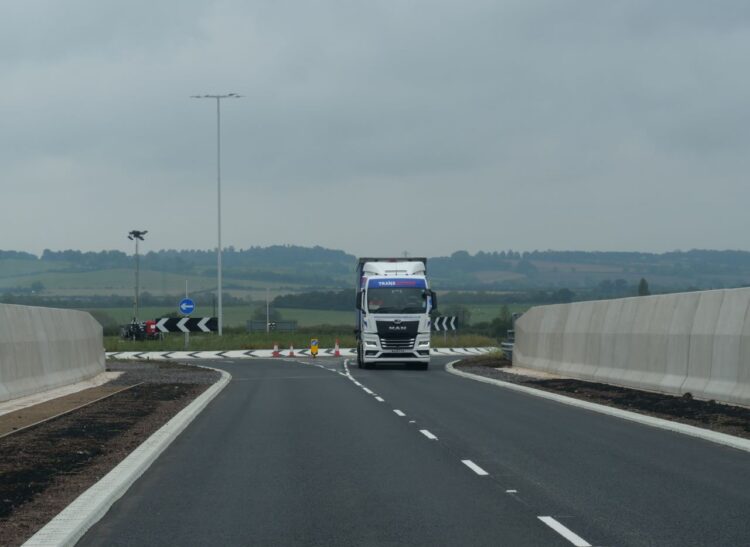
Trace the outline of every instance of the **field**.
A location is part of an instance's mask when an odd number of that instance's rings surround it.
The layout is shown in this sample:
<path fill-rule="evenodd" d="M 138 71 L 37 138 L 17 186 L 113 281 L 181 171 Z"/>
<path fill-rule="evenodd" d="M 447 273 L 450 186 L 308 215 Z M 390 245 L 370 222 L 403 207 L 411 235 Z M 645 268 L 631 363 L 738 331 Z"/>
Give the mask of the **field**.
<path fill-rule="evenodd" d="M 17 276 L 28 276 L 45 272 L 52 269 L 56 269 L 58 265 L 54 263 L 47 262 L 11 259 L 0 259 L 0 283 L 3 278 Z"/>
<path fill-rule="evenodd" d="M 502 304 L 474 304 L 465 306 L 469 309 L 471 316 L 471 323 L 474 324 L 484 322 L 488 322 L 500 315 Z M 511 313 L 523 313 L 531 307 L 531 304 L 509 304 L 507 307 Z"/>
<path fill-rule="evenodd" d="M 29 288 L 33 282 L 40 282 L 44 285 L 43 295 L 52 296 L 100 296 L 104 295 L 129 296 L 133 294 L 134 286 L 134 270 L 128 268 L 85 271 L 51 271 L 70 267 L 69 263 L 61 263 L 4 259 L 0 261 L 0 291 L 18 288 Z M 147 270 L 141 270 L 140 275 L 140 288 L 142 292 L 148 292 L 154 295 L 184 295 L 186 280 L 188 285 L 189 292 L 212 291 L 216 288 L 216 276 L 189 275 Z M 304 286 L 292 283 L 229 278 L 225 275 L 223 282 L 224 290 L 234 296 L 264 301 L 268 287 L 271 297 L 301 290 Z"/>
<path fill-rule="evenodd" d="M 296 320 L 299 327 L 307 327 L 319 325 L 337 325 L 353 327 L 355 314 L 354 310 L 350 311 L 320 310 L 293 308 L 277 308 L 283 320 Z M 254 308 L 249 306 L 224 306 L 224 326 L 229 327 L 245 327 L 247 321 L 252 317 Z M 488 305 L 482 304 L 467 306 L 471 313 L 471 324 L 487 322 L 500 315 L 501 305 Z M 118 324 L 127 324 L 132 318 L 133 308 L 120 308 L 99 308 L 86 310 L 101 318 L 103 313 Z M 141 319 L 153 319 L 162 317 L 177 310 L 177 305 L 173 307 L 141 307 L 140 312 Z M 214 309 L 200 305 L 192 315 L 196 317 L 215 316 Z M 514 304 L 508 306 L 511 313 L 524 312 L 530 305 Z"/>
<path fill-rule="evenodd" d="M 282 320 L 296 320 L 301 328 L 316 325 L 337 325 L 354 326 L 354 311 L 339 311 L 279 308 Z M 223 311 L 224 326 L 229 327 L 245 327 L 246 321 L 252 318 L 253 310 L 252 306 L 224 306 Z M 99 317 L 105 314 L 118 324 L 127 324 L 133 317 L 133 307 L 119 308 L 99 308 L 86 310 Z M 170 307 L 141 307 L 139 313 L 141 320 L 158 318 L 177 311 L 177 305 Z M 215 316 L 215 312 L 212 308 L 204 306 L 198 306 L 192 316 L 196 317 Z"/>

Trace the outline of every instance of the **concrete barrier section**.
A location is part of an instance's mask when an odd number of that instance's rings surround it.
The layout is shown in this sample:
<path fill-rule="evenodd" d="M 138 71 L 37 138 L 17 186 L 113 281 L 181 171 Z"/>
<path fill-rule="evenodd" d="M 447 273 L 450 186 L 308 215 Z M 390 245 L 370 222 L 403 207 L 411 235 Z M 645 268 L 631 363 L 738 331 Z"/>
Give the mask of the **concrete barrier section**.
<path fill-rule="evenodd" d="M 89 314 L 82 311 L 0 304 L 0 402 L 78 382 L 95 376 L 105 370 L 105 360 L 101 325 Z"/>
<path fill-rule="evenodd" d="M 679 395 L 689 392 L 696 397 L 750 406 L 750 288 L 741 288 L 533 307 L 516 322 L 516 339 L 513 354 L 514 365 L 565 375 L 569 377 Z"/>

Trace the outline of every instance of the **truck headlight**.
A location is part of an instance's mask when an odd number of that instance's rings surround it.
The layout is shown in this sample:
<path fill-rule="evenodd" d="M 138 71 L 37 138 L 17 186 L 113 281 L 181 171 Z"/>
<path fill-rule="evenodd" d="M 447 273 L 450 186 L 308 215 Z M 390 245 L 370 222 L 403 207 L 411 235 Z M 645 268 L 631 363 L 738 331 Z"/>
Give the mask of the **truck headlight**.
<path fill-rule="evenodd" d="M 365 345 L 368 347 L 377 347 L 377 342 L 373 341 L 365 341 Z"/>
<path fill-rule="evenodd" d="M 428 340 L 424 340 L 426 341 L 420 341 L 419 343 L 419 347 L 427 347 L 430 345 L 430 341 Z"/>

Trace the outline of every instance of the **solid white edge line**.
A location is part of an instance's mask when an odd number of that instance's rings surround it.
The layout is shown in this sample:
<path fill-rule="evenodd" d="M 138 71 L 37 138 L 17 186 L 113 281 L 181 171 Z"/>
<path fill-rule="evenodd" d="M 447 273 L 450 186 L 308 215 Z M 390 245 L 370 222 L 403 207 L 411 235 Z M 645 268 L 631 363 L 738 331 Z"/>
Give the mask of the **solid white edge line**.
<path fill-rule="evenodd" d="M 401 411 L 402 410 L 395 409 L 392 411 L 399 416 L 402 417 L 406 416 L 404 415 L 406 414 Z"/>
<path fill-rule="evenodd" d="M 420 432 L 426 437 L 431 440 L 438 440 L 438 438 L 433 434 L 429 431 L 425 429 L 420 430 Z"/>
<path fill-rule="evenodd" d="M 84 492 L 28 540 L 24 543 L 24 547 L 48 546 L 73 546 L 95 524 L 106 514 L 109 509 L 151 465 L 159 456 L 228 383 L 232 377 L 228 372 L 200 365 L 192 365 L 221 372 L 221 378 L 207 389 L 189 405 L 182 410 L 155 432 L 101 479 Z"/>
<path fill-rule="evenodd" d="M 734 448 L 743 451 L 750 452 L 750 439 L 745 439 L 661 418 L 654 417 L 569 397 L 530 387 L 515 384 L 481 376 L 457 370 L 453 365 L 460 360 L 449 362 L 444 369 L 452 374 L 477 381 L 551 400 L 564 404 L 581 408 L 653 427 L 678 433 Z"/>
<path fill-rule="evenodd" d="M 487 472 L 477 465 L 472 461 L 467 459 L 468 460 L 461 460 L 463 464 L 470 468 L 473 471 L 478 475 L 483 476 L 490 475 Z"/>
<path fill-rule="evenodd" d="M 545 523 L 549 527 L 562 536 L 576 547 L 592 547 L 591 544 L 573 532 L 553 518 L 549 516 L 538 516 L 538 519 Z"/>

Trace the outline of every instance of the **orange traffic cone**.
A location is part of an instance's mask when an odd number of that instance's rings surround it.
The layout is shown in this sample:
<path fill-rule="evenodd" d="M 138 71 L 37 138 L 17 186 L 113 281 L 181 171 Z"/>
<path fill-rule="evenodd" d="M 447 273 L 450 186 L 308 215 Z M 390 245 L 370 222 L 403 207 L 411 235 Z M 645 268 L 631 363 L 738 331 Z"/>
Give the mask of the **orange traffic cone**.
<path fill-rule="evenodd" d="M 293 346 L 293 344 L 290 344 L 290 346 L 289 357 L 293 357 L 295 356 Z"/>
<path fill-rule="evenodd" d="M 272 354 L 272 357 L 281 357 L 278 346 L 278 343 L 275 343 L 274 346 Z"/>
<path fill-rule="evenodd" d="M 339 341 L 340 340 L 336 339 L 335 344 L 334 353 L 334 357 L 339 357 L 341 356 L 340 352 Z"/>

